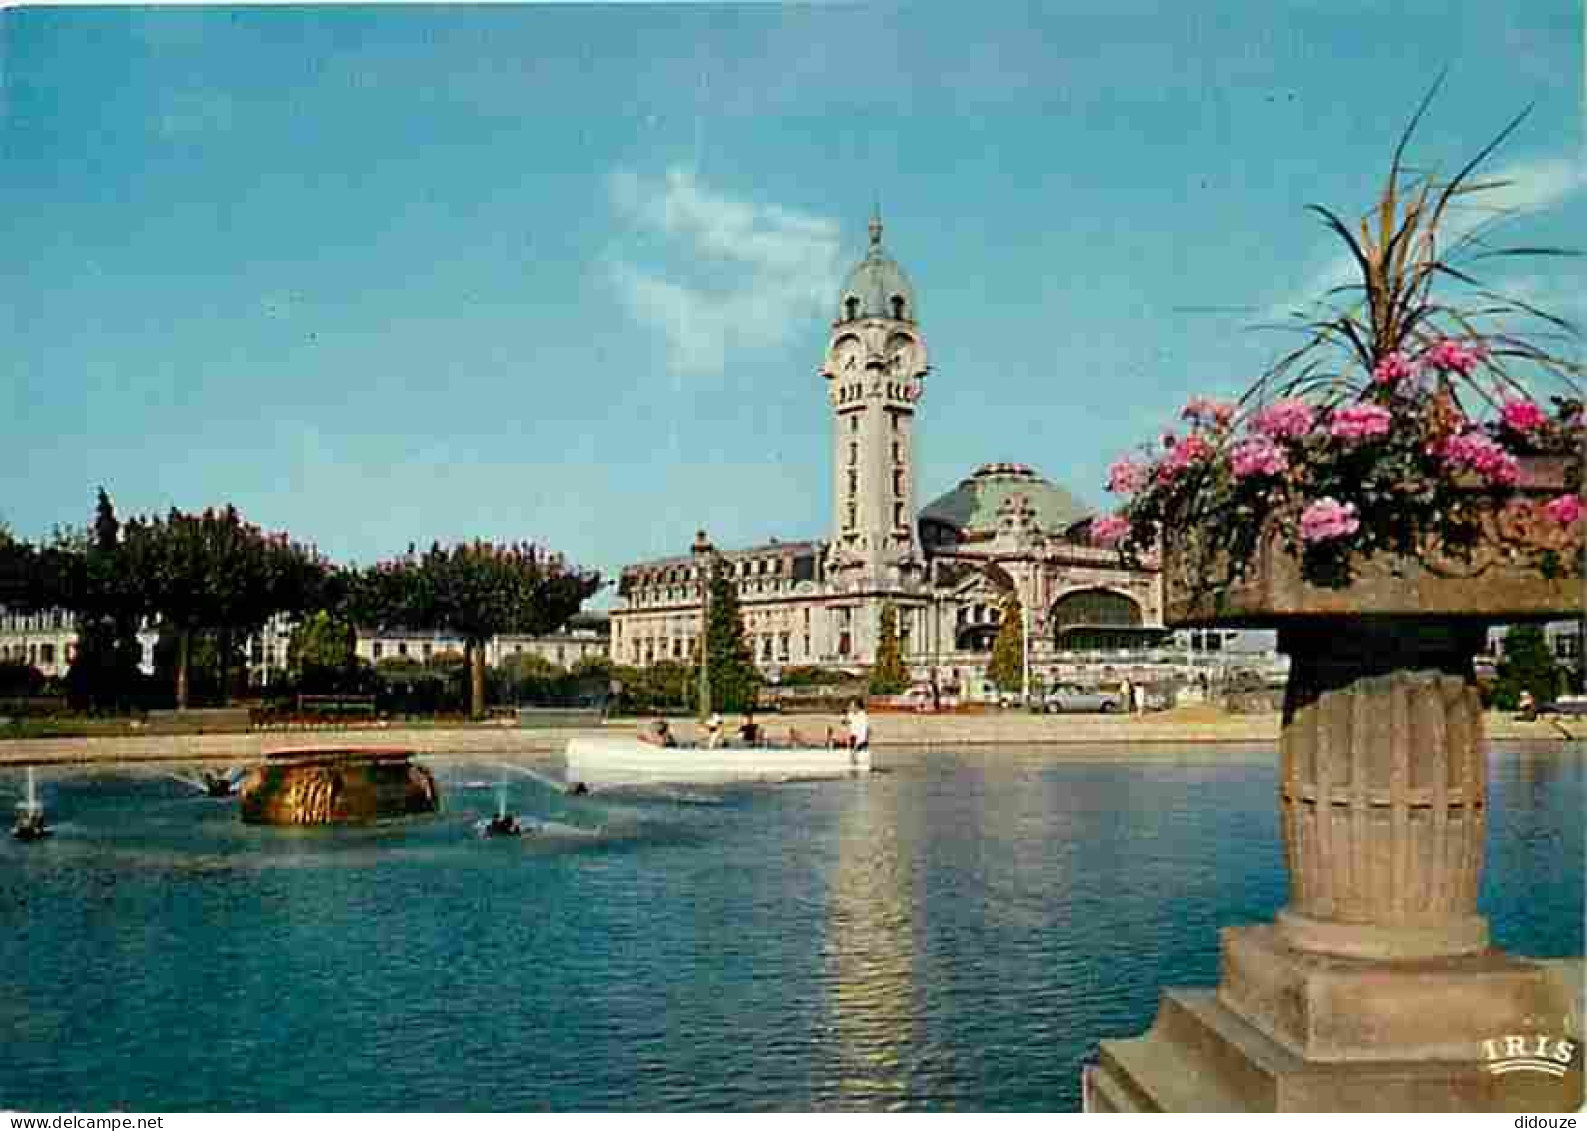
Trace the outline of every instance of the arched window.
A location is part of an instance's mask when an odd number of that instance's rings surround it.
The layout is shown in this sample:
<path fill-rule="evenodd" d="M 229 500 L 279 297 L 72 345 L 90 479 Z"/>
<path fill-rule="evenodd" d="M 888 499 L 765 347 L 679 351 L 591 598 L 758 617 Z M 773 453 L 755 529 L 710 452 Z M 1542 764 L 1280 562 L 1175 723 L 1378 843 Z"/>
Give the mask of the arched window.
<path fill-rule="evenodd" d="M 906 316 L 906 310 L 905 299 L 900 295 L 893 295 L 891 298 L 891 304 L 894 318 L 898 320 L 905 320 Z"/>
<path fill-rule="evenodd" d="M 851 321 L 856 320 L 859 316 L 859 299 L 855 296 L 851 295 L 845 298 L 846 318 Z"/>
<path fill-rule="evenodd" d="M 1139 603 L 1124 594 L 1098 588 L 1074 591 L 1059 599 L 1053 607 L 1050 619 L 1056 645 L 1065 650 L 1117 649 L 1139 646 L 1145 642 L 1139 630 L 1144 622 Z"/>

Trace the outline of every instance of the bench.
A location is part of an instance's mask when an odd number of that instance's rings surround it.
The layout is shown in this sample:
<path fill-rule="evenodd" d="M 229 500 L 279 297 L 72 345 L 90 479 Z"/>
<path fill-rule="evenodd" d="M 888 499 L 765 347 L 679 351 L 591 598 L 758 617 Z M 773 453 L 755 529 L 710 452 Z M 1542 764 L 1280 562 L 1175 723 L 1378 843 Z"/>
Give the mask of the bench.
<path fill-rule="evenodd" d="M 360 695 L 351 695 L 299 694 L 297 700 L 299 714 L 363 714 L 374 716 L 376 709 L 376 700 L 374 696 Z"/>

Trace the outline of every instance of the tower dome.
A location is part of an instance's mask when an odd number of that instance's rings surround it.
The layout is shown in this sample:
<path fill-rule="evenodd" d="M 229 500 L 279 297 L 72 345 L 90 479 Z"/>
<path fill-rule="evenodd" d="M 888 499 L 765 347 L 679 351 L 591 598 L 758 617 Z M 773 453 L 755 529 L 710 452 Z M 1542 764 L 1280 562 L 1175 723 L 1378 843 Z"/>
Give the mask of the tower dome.
<path fill-rule="evenodd" d="M 882 223 L 878 215 L 870 221 L 870 245 L 867 255 L 850 273 L 845 282 L 839 298 L 838 323 L 869 317 L 881 317 L 913 322 L 918 320 L 913 289 L 902 269 L 886 252 L 882 245 Z"/>

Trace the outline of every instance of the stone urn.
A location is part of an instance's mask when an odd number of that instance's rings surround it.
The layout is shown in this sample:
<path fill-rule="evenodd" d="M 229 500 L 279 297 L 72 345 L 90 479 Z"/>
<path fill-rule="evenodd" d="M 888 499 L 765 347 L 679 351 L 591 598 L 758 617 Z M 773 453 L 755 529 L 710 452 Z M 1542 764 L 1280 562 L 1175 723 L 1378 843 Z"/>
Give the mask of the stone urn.
<path fill-rule="evenodd" d="M 1581 964 L 1537 963 L 1493 951 L 1477 902 L 1485 845 L 1486 743 L 1474 666 L 1491 624 L 1560 619 L 1583 611 L 1581 547 L 1538 543 L 1561 532 L 1533 522 L 1525 505 L 1484 511 L 1479 542 L 1462 553 L 1428 543 L 1415 555 L 1379 554 L 1353 561 L 1351 583 L 1341 588 L 1314 585 L 1276 532 L 1264 531 L 1233 581 L 1225 550 L 1182 530 L 1165 539 L 1162 561 L 1167 624 L 1277 629 L 1279 649 L 1292 660 L 1282 715 L 1279 804 L 1290 897 L 1276 924 L 1223 930 L 1221 981 L 1215 995 L 1169 990 L 1153 1031 L 1136 1041 L 1104 1042 L 1100 1065 L 1087 1076 L 1087 1103 L 1097 1110 L 1163 1107 L 1191 1101 L 1148 1062 L 1155 1055 L 1206 1059 L 1206 1082 L 1217 1103 L 1266 1109 L 1556 1110 L 1582 1102 L 1580 1055 L 1565 1080 L 1484 1074 L 1479 1063 L 1484 1039 L 1522 1032 L 1580 1039 Z M 1564 465 L 1529 466 L 1521 490 L 1547 496 L 1564 490 Z M 1529 549 L 1549 551 L 1547 569 Z M 1351 1066 L 1349 1087 L 1336 1069 Z"/>
<path fill-rule="evenodd" d="M 1485 510 L 1478 541 L 1461 552 L 1428 543 L 1417 556 L 1381 554 L 1353 559 L 1351 583 L 1335 588 L 1311 583 L 1276 531 L 1264 531 L 1242 573 L 1225 586 L 1208 581 L 1230 576 L 1223 554 L 1190 536 L 1167 540 L 1164 551 L 1165 620 L 1172 626 L 1230 626 L 1277 629 L 1279 650 L 1291 658 L 1281 731 L 1280 807 L 1291 900 L 1279 923 L 1290 942 L 1307 950 L 1357 957 L 1392 959 L 1478 952 L 1487 945 L 1487 929 L 1475 909 L 1484 848 L 1485 742 L 1474 664 L 1492 624 L 1579 616 L 1583 608 L 1582 553 L 1558 527 L 1534 522 L 1525 505 Z M 1551 457 L 1526 462 L 1519 497 L 1556 495 L 1566 488 L 1566 462 Z M 1554 551 L 1553 570 L 1540 568 L 1535 550 Z"/>

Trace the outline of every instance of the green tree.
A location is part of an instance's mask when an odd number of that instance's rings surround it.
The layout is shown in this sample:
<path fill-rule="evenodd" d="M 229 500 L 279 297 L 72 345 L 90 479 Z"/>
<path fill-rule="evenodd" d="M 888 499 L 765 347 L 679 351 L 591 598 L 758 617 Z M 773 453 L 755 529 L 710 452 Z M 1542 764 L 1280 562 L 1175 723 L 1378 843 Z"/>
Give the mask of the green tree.
<path fill-rule="evenodd" d="M 1503 709 L 1516 709 L 1521 691 L 1530 691 L 1538 704 L 1552 701 L 1557 694 L 1559 674 L 1555 660 L 1548 648 L 1544 629 L 1535 623 L 1510 626 L 1504 638 L 1503 655 L 1498 667 L 1498 677 L 1495 692 L 1495 704 Z"/>
<path fill-rule="evenodd" d="M 83 581 L 77 604 L 78 651 L 67 678 L 68 694 L 77 707 L 126 709 L 140 694 L 144 678 L 139 669 L 142 653 L 137 634 L 143 606 L 142 595 L 125 560 L 121 544 L 121 526 L 108 493 L 101 487 L 97 494 L 95 518 L 83 554 Z"/>
<path fill-rule="evenodd" d="M 544 706 L 560 704 L 565 694 L 568 672 L 559 665 L 535 653 L 521 653 L 507 656 L 497 668 L 498 692 L 496 696 L 498 702 Z"/>
<path fill-rule="evenodd" d="M 897 611 L 891 603 L 885 603 L 880 614 L 879 638 L 876 661 L 870 673 L 869 682 L 870 693 L 880 695 L 897 694 L 907 690 L 909 682 L 908 673 L 903 662 L 899 636 Z"/>
<path fill-rule="evenodd" d="M 322 608 L 310 614 L 294 627 L 288 644 L 287 663 L 289 677 L 299 690 L 309 692 L 332 692 L 344 690 L 353 681 L 356 670 L 355 654 L 356 636 L 352 623 Z"/>
<path fill-rule="evenodd" d="M 760 680 L 744 630 L 737 590 L 728 565 L 722 558 L 714 560 L 711 576 L 706 637 L 711 704 L 712 709 L 733 712 L 751 710 L 755 706 Z"/>
<path fill-rule="evenodd" d="M 691 703 L 696 685 L 697 671 L 692 666 L 670 660 L 663 660 L 644 668 L 617 666 L 612 671 L 613 678 L 622 685 L 620 704 L 622 711 L 638 714 L 683 709 Z"/>
<path fill-rule="evenodd" d="M 352 585 L 349 603 L 357 621 L 379 628 L 449 629 L 464 638 L 470 678 L 470 713 L 475 718 L 483 717 L 485 706 L 485 645 L 494 636 L 505 633 L 543 634 L 561 627 L 600 586 L 599 574 L 568 567 L 560 556 L 526 544 L 498 545 L 477 541 L 444 548 L 437 544 L 421 556 L 410 550 L 406 556 L 377 566 Z"/>
<path fill-rule="evenodd" d="M 173 510 L 164 518 L 132 519 L 122 528 L 121 559 L 146 608 L 160 616 L 162 628 L 174 638 L 175 699 L 179 710 L 188 705 L 190 653 L 197 634 L 213 635 L 219 665 L 222 702 L 228 694 L 231 672 L 240 661 L 240 642 L 263 627 L 278 612 L 298 613 L 324 605 L 332 572 L 326 562 L 315 553 L 280 534 L 268 535 L 243 520 L 233 506 L 220 510 L 209 509 L 197 516 Z"/>
<path fill-rule="evenodd" d="M 1008 692 L 1020 689 L 1023 683 L 1023 671 L 1024 639 L 1022 606 L 1016 594 L 1011 593 L 1004 599 L 998 633 L 995 639 L 987 676 L 1000 691 Z"/>

